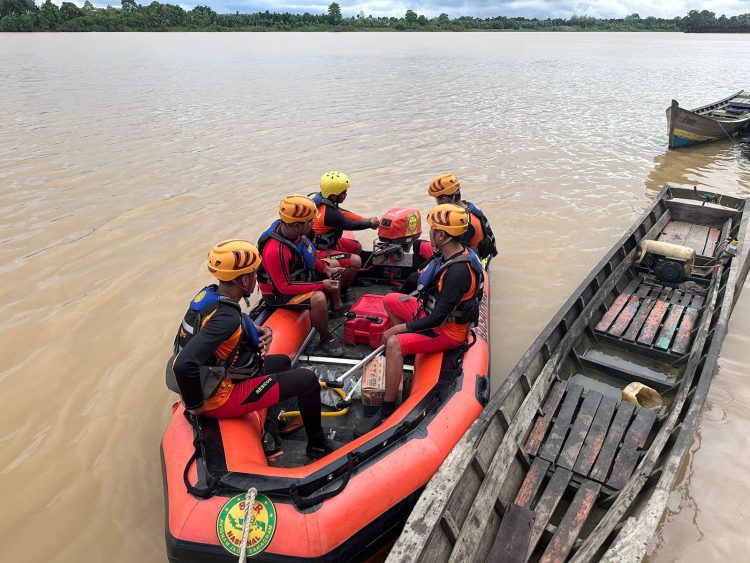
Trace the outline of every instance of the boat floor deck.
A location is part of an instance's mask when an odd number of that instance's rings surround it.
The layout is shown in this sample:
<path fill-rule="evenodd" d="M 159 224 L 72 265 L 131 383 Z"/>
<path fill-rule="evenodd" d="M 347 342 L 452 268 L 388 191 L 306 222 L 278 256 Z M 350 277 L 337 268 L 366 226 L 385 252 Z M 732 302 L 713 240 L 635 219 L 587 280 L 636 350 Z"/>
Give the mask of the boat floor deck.
<path fill-rule="evenodd" d="M 512 504 L 507 508 L 488 560 L 524 561 L 533 555 L 541 561 L 564 561 L 586 528 L 587 520 L 600 498 L 620 490 L 628 481 L 645 451 L 648 438 L 656 420 L 654 410 L 636 408 L 633 404 L 610 397 L 568 381 L 557 381 L 553 386 L 522 449 L 524 455 L 528 457 L 528 470 Z M 534 554 L 544 533 L 550 536 L 543 553 Z"/>
<path fill-rule="evenodd" d="M 320 379 L 332 379 L 338 377 L 373 350 L 370 346 L 363 344 L 352 345 L 344 340 L 344 325 L 346 316 L 329 319 L 329 326 L 332 332 L 344 347 L 344 358 L 326 358 L 319 347 L 319 339 L 316 335 L 299 357 L 297 366 L 313 369 Z M 361 421 L 367 419 L 361 401 L 353 402 L 347 414 L 340 416 L 323 416 L 322 421 L 324 433 L 339 447 L 355 439 L 354 428 Z M 269 465 L 276 467 L 298 467 L 306 464 L 310 461 L 306 454 L 307 435 L 302 427 L 282 436 L 282 453 L 269 460 Z M 354 286 L 349 289 L 347 300 L 354 303 L 364 294 L 376 294 L 383 295 L 396 289 L 386 285 L 375 284 L 366 287 Z M 322 400 L 335 404 L 342 400 L 333 390 L 322 391 Z M 296 399 L 283 402 L 279 407 L 286 411 L 297 410 Z M 332 412 L 336 410 L 324 405 L 322 410 Z M 407 356 L 405 364 L 408 370 L 410 363 Z M 354 380 L 362 374 L 360 369 Z"/>

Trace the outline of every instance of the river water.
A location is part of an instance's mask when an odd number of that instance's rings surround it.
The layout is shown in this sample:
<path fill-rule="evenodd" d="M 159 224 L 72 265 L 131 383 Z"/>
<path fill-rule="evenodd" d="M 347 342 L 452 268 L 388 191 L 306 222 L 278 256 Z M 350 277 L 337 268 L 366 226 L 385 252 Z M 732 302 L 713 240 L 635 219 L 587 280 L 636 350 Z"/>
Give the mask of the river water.
<path fill-rule="evenodd" d="M 159 443 L 174 398 L 163 385 L 163 365 L 188 299 L 210 279 L 202 263 L 212 243 L 234 236 L 253 240 L 274 217 L 276 202 L 287 192 L 312 192 L 322 171 L 344 169 L 354 182 L 347 203 L 354 210 L 373 215 L 395 206 L 431 207 L 425 189 L 432 176 L 451 170 L 462 180 L 464 195 L 486 211 L 497 234 L 501 255 L 492 265 L 492 382 L 497 385 L 576 286 L 667 182 L 750 197 L 750 151 L 729 140 L 689 150 L 667 152 L 665 110 L 673 96 L 686 106 L 698 106 L 746 87 L 750 44 L 741 36 L 662 34 L 0 34 L 0 338 L 2 401 L 0 418 L 0 561 L 164 561 Z M 744 379 L 750 359 L 750 289 L 735 310 L 703 418 L 682 476 L 650 552 L 651 561 L 741 559 L 750 547 L 745 527 L 750 503 L 750 470 L 745 460 L 750 386 Z"/>

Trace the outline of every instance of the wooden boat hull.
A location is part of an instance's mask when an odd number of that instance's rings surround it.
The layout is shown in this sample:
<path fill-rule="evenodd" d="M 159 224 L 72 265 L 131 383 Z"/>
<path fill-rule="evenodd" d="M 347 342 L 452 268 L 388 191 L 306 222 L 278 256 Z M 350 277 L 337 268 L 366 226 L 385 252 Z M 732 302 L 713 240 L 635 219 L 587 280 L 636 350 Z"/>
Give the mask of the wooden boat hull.
<path fill-rule="evenodd" d="M 264 413 L 253 413 L 241 418 L 201 421 L 206 451 L 192 464 L 194 429 L 184 415 L 183 407 L 177 402 L 161 444 L 166 512 L 166 546 L 170 562 L 203 561 L 236 561 L 242 529 L 239 510 L 246 489 L 254 485 L 262 496 L 262 505 L 256 502 L 263 529 L 253 528 L 250 544 L 255 561 L 335 561 L 360 560 L 371 554 L 385 537 L 394 539 L 427 482 L 468 427 L 480 413 L 489 396 L 487 373 L 489 368 L 488 323 L 489 291 L 485 292 L 480 323 L 475 329 L 476 341 L 457 361 L 457 353 L 417 354 L 411 391 L 397 411 L 376 431 L 356 439 L 322 459 L 297 467 L 269 467 L 261 446 Z M 310 328 L 308 313 L 276 310 L 264 324 L 274 327 L 275 337 L 271 352 L 295 356 Z M 222 486 L 206 498 L 198 498 L 187 491 L 182 475 L 187 465 L 188 482 L 206 487 L 209 473 Z"/>
<path fill-rule="evenodd" d="M 741 116 L 733 116 L 726 113 L 726 107 L 750 108 L 750 98 L 741 90 L 736 94 L 713 104 L 692 110 L 687 110 L 680 107 L 677 101 L 673 100 L 671 106 L 666 110 L 669 146 L 671 148 L 679 148 L 705 142 L 730 139 L 735 135 L 747 129 L 750 124 L 750 111 Z M 718 117 L 723 113 L 725 117 Z"/>
<path fill-rule="evenodd" d="M 745 247 L 750 201 L 704 193 L 717 205 L 694 202 L 699 197 L 690 190 L 665 188 L 642 217 L 588 276 L 535 341 L 427 486 L 389 557 L 388 562 L 499 561 L 638 561 L 643 557 L 663 513 L 704 404 L 732 308 L 750 265 Z M 696 286 L 651 284 L 651 274 L 635 264 L 641 241 L 658 239 L 695 249 L 696 272 L 690 279 Z M 658 412 L 621 400 L 619 394 L 629 381 L 644 382 L 660 390 L 667 405 Z M 726 265 L 716 259 L 722 255 L 725 236 L 739 239 L 739 254 Z"/>

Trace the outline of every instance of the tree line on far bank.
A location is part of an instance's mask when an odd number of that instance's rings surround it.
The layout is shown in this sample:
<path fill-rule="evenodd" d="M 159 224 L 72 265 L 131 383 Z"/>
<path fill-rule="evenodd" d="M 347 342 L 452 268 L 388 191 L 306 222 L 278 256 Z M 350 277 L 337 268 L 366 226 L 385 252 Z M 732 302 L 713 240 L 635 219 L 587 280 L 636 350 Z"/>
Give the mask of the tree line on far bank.
<path fill-rule="evenodd" d="M 49 0 L 38 6 L 31 0 L 0 0 L 0 31 L 9 32 L 54 31 L 77 32 L 88 31 L 369 31 L 657 31 L 750 31 L 750 14 L 728 17 L 722 15 L 717 18 L 714 12 L 691 10 L 686 16 L 669 19 L 650 17 L 641 18 L 638 13 L 615 19 L 600 19 L 588 16 L 572 16 L 567 19 L 556 18 L 544 19 L 499 16 L 490 18 L 475 18 L 468 16 L 453 18 L 444 13 L 431 19 L 408 9 L 403 17 L 373 17 L 362 12 L 352 17 L 342 17 L 340 5 L 335 2 L 329 5 L 327 14 L 312 14 L 274 13 L 270 12 L 219 14 L 207 6 L 198 6 L 188 11 L 177 5 L 154 1 L 147 5 L 140 5 L 134 0 L 121 0 L 121 7 L 97 8 L 88 0 L 80 7 L 71 2 L 63 2 L 58 6 Z"/>

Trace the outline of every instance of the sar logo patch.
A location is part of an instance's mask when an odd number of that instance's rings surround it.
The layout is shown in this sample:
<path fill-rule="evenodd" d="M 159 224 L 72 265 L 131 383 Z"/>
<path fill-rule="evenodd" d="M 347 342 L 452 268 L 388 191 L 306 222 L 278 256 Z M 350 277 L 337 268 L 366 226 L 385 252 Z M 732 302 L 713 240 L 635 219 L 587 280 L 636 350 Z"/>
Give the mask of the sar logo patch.
<path fill-rule="evenodd" d="M 262 494 L 257 494 L 254 504 L 249 513 L 250 523 L 246 553 L 247 557 L 251 557 L 265 550 L 272 540 L 276 527 L 276 511 L 272 501 Z M 244 526 L 245 500 L 245 495 L 241 494 L 234 497 L 225 504 L 218 515 L 216 528 L 219 541 L 226 550 L 235 556 L 239 556 Z"/>
<path fill-rule="evenodd" d="M 206 294 L 205 290 L 202 290 L 195 296 L 193 301 L 196 303 L 198 303 L 202 301 L 206 295 Z"/>
<path fill-rule="evenodd" d="M 408 218 L 408 224 L 407 228 L 408 230 L 407 234 L 412 234 L 416 232 L 417 231 L 418 223 L 417 225 L 418 220 L 416 214 L 411 214 Z"/>

